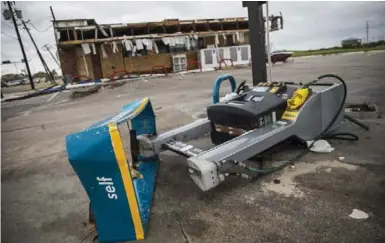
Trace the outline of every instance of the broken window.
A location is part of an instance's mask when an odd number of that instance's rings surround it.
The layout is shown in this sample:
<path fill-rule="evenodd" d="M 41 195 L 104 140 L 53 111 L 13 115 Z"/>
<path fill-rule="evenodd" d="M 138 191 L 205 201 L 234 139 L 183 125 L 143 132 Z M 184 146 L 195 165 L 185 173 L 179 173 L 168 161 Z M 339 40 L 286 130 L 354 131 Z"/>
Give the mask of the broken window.
<path fill-rule="evenodd" d="M 155 41 L 155 42 L 158 48 L 160 54 L 161 53 L 169 53 L 170 51 L 168 45 L 165 45 L 163 41 L 160 39 L 156 40 Z"/>

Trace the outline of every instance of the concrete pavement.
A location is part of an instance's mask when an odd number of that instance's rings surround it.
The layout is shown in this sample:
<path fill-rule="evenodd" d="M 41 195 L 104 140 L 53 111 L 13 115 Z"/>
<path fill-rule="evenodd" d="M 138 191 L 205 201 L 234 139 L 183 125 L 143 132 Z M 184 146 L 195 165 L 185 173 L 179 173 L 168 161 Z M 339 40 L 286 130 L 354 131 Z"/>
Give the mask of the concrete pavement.
<path fill-rule="evenodd" d="M 364 120 L 372 129 L 367 132 L 350 123 L 343 124 L 342 129 L 359 134 L 359 142 L 331 141 L 336 150 L 329 154 L 308 153 L 293 169 L 288 168 L 250 183 L 236 178 L 230 179 L 212 191 L 203 194 L 189 178 L 184 158 L 170 153 L 162 154 L 148 236 L 146 242 L 385 242 L 385 167 L 383 138 L 385 134 L 385 119 Z M 9 243 L 18 242 L 80 242 L 89 231 L 84 224 L 87 220 L 88 199 L 76 175 L 67 161 L 64 140 L 67 134 L 78 131 L 119 110 L 121 106 L 144 96 L 150 96 L 156 113 L 158 130 L 163 131 L 189 122 L 205 114 L 205 107 L 211 103 L 212 84 L 217 76 L 224 73 L 232 73 L 238 82 L 245 79 L 251 84 L 251 70 L 247 68 L 185 75 L 181 78 L 176 76 L 129 83 L 114 89 L 106 89 L 90 96 L 73 99 L 69 92 L 62 92 L 54 97 L 48 95 L 12 102 L 2 103 L 2 240 Z M 374 101 L 382 111 L 385 107 L 385 86 L 384 53 L 358 53 L 356 54 L 294 59 L 294 62 L 274 65 L 273 80 L 312 80 L 321 74 L 330 73 L 340 75 L 348 82 L 348 102 Z M 369 214 L 369 219 L 357 220 L 347 217 L 355 207 Z M 296 154 L 296 150 L 286 150 L 273 155 L 272 159 L 287 158 Z M 206 138 L 193 143 L 203 148 L 211 146 Z M 280 185 L 274 185 L 272 179 L 280 179 Z M 229 86 L 223 85 L 222 92 L 230 90 Z M 91 243 L 92 233 L 84 240 Z M 338 163 L 339 157 L 346 158 Z"/>

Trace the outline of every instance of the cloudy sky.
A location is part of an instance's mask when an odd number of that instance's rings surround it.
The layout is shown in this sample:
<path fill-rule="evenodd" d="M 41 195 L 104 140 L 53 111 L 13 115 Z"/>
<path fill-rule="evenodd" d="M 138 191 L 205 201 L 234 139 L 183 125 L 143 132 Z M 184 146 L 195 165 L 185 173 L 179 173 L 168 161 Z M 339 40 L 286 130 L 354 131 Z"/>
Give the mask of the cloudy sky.
<path fill-rule="evenodd" d="M 369 20 L 369 40 L 376 40 L 385 37 L 385 2 L 277 2 L 270 2 L 270 13 L 276 15 L 282 12 L 284 19 L 284 29 L 271 34 L 272 49 L 283 49 L 298 50 L 327 47 L 339 45 L 341 40 L 349 37 L 364 38 L 366 34 L 365 27 Z M 200 2 L 111 2 L 35 2 L 17 2 L 16 6 L 23 11 L 24 20 L 30 20 L 36 29 L 30 26 L 32 34 L 39 48 L 46 44 L 55 45 L 54 34 L 51 25 L 51 14 L 48 6 L 52 6 L 57 19 L 86 18 L 93 18 L 100 24 L 151 21 L 159 21 L 165 18 L 193 19 L 198 18 L 247 17 L 247 12 L 240 2 L 210 2 L 206 1 Z M 21 61 L 22 56 L 12 23 L 1 18 L 1 60 Z M 28 59 L 31 59 L 31 68 L 32 73 L 44 70 L 25 30 L 21 29 L 22 37 L 24 41 Z M 9 65 L 2 65 L 2 74 L 13 72 L 25 68 L 24 64 Z M 58 67 L 47 51 L 41 51 L 50 68 L 59 71 Z M 1 4 L 2 13 L 5 6 Z"/>

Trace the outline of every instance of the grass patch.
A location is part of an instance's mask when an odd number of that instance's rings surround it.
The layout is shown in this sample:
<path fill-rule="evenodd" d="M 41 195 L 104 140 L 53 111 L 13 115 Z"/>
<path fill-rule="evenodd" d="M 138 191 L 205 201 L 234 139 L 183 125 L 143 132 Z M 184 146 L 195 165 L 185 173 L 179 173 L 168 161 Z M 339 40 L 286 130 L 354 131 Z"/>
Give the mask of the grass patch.
<path fill-rule="evenodd" d="M 3 93 L 3 94 L 7 94 L 14 93 L 31 91 L 32 90 L 30 85 L 29 83 L 27 84 L 20 85 L 8 87 L 2 87 L 1 89 Z M 50 87 L 50 86 L 55 85 L 50 82 L 42 82 L 38 83 L 35 83 L 35 90 L 38 90 Z M 62 81 L 60 80 L 56 80 L 56 85 L 58 84 L 62 84 Z"/>
<path fill-rule="evenodd" d="M 297 51 L 293 51 L 293 53 L 292 57 L 308 56 L 317 55 L 327 55 L 343 53 L 354 52 L 364 52 L 378 50 L 385 50 L 385 46 L 375 46 L 377 47 L 373 47 L 353 48 L 352 49 L 338 48 L 323 49 L 315 50 Z"/>

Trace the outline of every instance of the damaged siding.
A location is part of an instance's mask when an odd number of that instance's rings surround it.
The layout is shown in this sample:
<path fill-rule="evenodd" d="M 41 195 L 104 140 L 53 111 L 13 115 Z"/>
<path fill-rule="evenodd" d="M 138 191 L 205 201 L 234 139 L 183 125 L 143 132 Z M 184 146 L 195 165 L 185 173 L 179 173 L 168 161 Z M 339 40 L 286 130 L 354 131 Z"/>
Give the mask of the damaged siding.
<path fill-rule="evenodd" d="M 83 52 L 82 48 L 80 47 L 76 47 L 76 58 L 78 66 L 78 75 L 81 76 L 86 76 L 90 78 L 90 79 L 94 79 L 93 68 L 92 69 L 91 53 L 86 55 Z"/>
<path fill-rule="evenodd" d="M 107 56 L 106 58 L 103 58 L 102 52 L 100 50 L 99 55 L 101 63 L 101 67 L 103 78 L 107 78 L 111 76 L 115 71 L 119 71 L 124 70 L 125 66 L 124 65 L 122 50 L 122 45 L 118 45 L 118 52 L 114 53 L 113 52 L 111 44 L 105 44 L 103 46 L 106 52 Z"/>
<path fill-rule="evenodd" d="M 63 75 L 74 75 L 78 73 L 78 68 L 76 56 L 76 49 L 74 48 L 70 48 L 66 49 L 59 49 L 59 51 L 58 52 L 61 66 Z"/>

